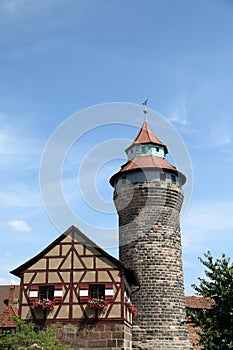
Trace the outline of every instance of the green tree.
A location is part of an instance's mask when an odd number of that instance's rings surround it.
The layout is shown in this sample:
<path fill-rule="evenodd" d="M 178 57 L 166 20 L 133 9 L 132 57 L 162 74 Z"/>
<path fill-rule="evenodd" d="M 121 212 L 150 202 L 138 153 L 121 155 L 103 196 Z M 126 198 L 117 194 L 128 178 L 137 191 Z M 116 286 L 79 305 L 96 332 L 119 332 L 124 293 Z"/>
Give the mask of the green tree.
<path fill-rule="evenodd" d="M 209 297 L 213 299 L 213 307 L 210 309 L 198 309 L 191 311 L 191 316 L 194 322 L 201 330 L 198 332 L 199 336 L 199 343 L 205 350 L 226 350 L 233 349 L 233 264 L 231 263 L 231 259 L 222 254 L 221 258 L 215 260 L 209 251 L 204 255 L 205 259 L 198 258 L 206 268 L 205 273 L 206 278 L 199 278 L 199 286 L 194 284 L 192 286 L 196 291 L 198 295 L 205 297 Z"/>
<path fill-rule="evenodd" d="M 35 325 L 32 323 L 24 322 L 18 318 L 14 318 L 17 322 L 17 331 L 15 335 L 9 334 L 0 336 L 0 350 L 29 350 L 33 349 L 54 350 L 65 350 L 67 349 L 60 339 L 59 334 L 59 325 L 54 325 L 50 326 L 38 331 L 35 330 Z"/>

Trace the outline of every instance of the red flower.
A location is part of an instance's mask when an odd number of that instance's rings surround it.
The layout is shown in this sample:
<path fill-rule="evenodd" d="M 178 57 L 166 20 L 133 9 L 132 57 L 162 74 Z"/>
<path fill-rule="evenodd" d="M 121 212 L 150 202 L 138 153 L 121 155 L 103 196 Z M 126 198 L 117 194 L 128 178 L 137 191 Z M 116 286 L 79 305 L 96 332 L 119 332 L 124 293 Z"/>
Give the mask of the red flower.
<path fill-rule="evenodd" d="M 108 301 L 104 299 L 93 298 L 89 300 L 88 301 L 88 306 L 92 308 L 99 308 L 103 309 L 107 304 L 108 306 Z"/>

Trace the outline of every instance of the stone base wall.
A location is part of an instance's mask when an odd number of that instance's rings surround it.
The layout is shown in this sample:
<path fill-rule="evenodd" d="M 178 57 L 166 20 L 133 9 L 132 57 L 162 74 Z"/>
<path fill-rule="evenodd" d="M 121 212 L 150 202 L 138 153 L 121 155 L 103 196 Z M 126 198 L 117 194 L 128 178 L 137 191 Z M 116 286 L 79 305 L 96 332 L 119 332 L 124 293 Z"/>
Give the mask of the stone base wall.
<path fill-rule="evenodd" d="M 186 350 L 193 350 L 193 348 L 189 345 L 187 341 L 184 342 L 178 341 L 176 345 L 174 342 L 171 346 L 171 342 L 168 340 L 166 341 L 156 342 L 156 346 L 155 343 L 153 341 L 145 343 L 137 343 L 134 345 L 133 346 L 133 350 L 181 350 L 179 349 Z"/>
<path fill-rule="evenodd" d="M 101 323 L 96 323 L 94 324 L 89 324 L 81 325 L 77 326 L 69 325 L 64 326 L 63 335 L 63 340 L 66 345 L 68 345 L 69 349 L 76 350 L 98 349 L 113 350 L 132 350 L 132 331 L 130 326 L 125 324 Z"/>
<path fill-rule="evenodd" d="M 174 184 L 148 182 L 125 185 L 117 188 L 115 192 L 115 203 L 119 216 L 119 240 L 120 260 L 136 271 L 140 284 L 140 289 L 135 291 L 131 298 L 138 311 L 133 321 L 132 337 L 134 349 L 147 350 L 168 350 L 172 349 L 187 350 L 192 349 L 188 336 L 187 326 L 184 322 L 186 316 L 185 311 L 182 261 L 181 250 L 180 223 L 180 213 L 183 197 L 183 189 Z"/>

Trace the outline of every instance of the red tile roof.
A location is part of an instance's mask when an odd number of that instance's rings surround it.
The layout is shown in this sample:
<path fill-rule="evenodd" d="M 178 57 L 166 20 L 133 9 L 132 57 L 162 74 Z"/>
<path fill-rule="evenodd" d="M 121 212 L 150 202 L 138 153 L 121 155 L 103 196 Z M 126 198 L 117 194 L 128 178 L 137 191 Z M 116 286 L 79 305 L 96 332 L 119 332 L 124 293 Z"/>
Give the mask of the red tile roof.
<path fill-rule="evenodd" d="M 10 290 L 11 286 L 9 285 L 0 285 L 0 314 L 6 309 L 7 305 L 8 304 L 3 301 L 8 301 L 10 293 Z M 15 298 L 18 299 L 19 295 L 19 290 L 20 286 L 19 285 L 15 285 Z"/>
<path fill-rule="evenodd" d="M 0 327 L 3 328 L 15 328 L 17 324 L 16 323 L 12 318 L 13 316 L 17 316 L 18 314 L 18 312 L 15 306 L 11 304 L 9 304 L 9 306 L 4 310 L 2 314 L 0 314 Z"/>
<path fill-rule="evenodd" d="M 177 172 L 176 167 L 172 166 L 165 158 L 161 158 L 156 156 L 138 156 L 140 157 L 136 157 L 123 165 L 120 171 L 121 172 L 138 169 L 151 168 L 158 168 L 170 170 Z"/>
<path fill-rule="evenodd" d="M 154 134 L 147 121 L 144 121 L 144 122 L 138 134 L 133 142 L 126 150 L 127 150 L 133 146 L 135 144 L 139 144 L 152 143 L 163 146 L 165 149 L 165 153 L 169 153 L 168 152 L 166 145 L 161 142 Z"/>
<path fill-rule="evenodd" d="M 8 306 L 4 308 L 0 315 L 0 327 L 3 328 L 14 328 L 16 327 L 16 323 L 12 318 L 13 316 L 17 316 L 18 314 L 17 307 L 16 309 L 15 302 L 16 298 L 15 291 L 16 290 L 15 286 L 0 286 L 3 287 L 9 287 L 7 288 L 8 292 Z M 2 288 L 2 290 L 5 289 L 6 291 L 6 288 Z M 1 291 L 1 287 L 0 289 Z"/>
<path fill-rule="evenodd" d="M 211 309 L 215 304 L 214 300 L 212 298 L 208 297 L 207 298 L 196 296 L 186 296 L 185 299 L 185 305 L 187 308 L 198 309 Z"/>
<path fill-rule="evenodd" d="M 211 298 L 206 298 L 198 296 L 185 296 L 185 304 L 186 308 L 193 309 L 211 309 L 215 304 L 214 300 Z M 198 338 L 198 333 L 201 329 L 200 328 L 195 326 L 195 325 L 191 320 L 187 320 L 187 325 L 189 336 L 189 338 L 193 346 L 193 350 L 201 350 L 202 348 L 203 347 L 197 345 Z"/>
<path fill-rule="evenodd" d="M 184 182 L 185 184 L 186 179 L 185 175 L 178 171 L 176 167 L 172 165 L 164 158 L 159 157 L 149 155 L 151 156 L 142 156 L 136 157 L 130 161 L 129 161 L 123 165 L 122 164 L 121 170 L 112 176 L 110 180 L 110 183 L 113 187 L 115 179 L 118 175 L 128 171 L 132 171 L 140 169 L 147 169 L 151 168 L 156 169 L 154 168 L 164 169 L 176 174 L 178 174 L 183 184 Z"/>

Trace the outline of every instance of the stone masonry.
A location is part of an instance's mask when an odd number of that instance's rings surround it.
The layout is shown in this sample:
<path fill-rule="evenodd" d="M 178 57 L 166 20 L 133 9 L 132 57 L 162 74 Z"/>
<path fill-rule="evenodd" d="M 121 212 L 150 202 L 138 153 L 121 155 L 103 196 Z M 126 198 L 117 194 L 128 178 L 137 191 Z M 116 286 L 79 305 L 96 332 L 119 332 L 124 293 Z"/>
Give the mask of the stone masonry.
<path fill-rule="evenodd" d="M 114 200 L 119 216 L 119 233 L 120 259 L 136 271 L 140 282 L 140 290 L 132 294 L 133 302 L 138 310 L 138 315 L 134 318 L 133 335 L 133 348 L 144 350 L 150 349 L 157 350 L 188 350 L 192 349 L 188 339 L 188 335 L 185 318 L 184 294 L 181 249 L 180 226 L 180 214 L 183 198 L 183 192 L 181 186 L 164 182 L 147 182 L 128 183 L 115 187 Z"/>
<path fill-rule="evenodd" d="M 125 324 L 110 323 L 92 322 L 90 320 L 90 323 L 77 326 L 72 325 L 68 325 L 64 326 L 63 331 L 63 340 L 69 348 L 71 350 L 77 350 L 96 349 L 103 350 L 101 349 L 112 350 L 132 350 L 132 334 L 131 327 Z"/>

